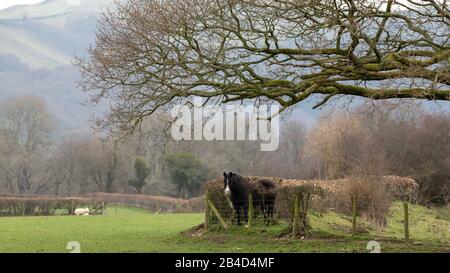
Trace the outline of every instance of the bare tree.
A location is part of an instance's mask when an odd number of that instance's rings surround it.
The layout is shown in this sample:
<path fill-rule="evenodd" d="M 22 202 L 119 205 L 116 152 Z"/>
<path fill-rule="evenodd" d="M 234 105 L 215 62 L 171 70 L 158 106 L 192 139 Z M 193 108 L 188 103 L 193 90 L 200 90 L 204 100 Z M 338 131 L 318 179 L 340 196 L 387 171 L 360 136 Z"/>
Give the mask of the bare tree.
<path fill-rule="evenodd" d="M 450 14 L 450 2 L 446 0 L 383 0 L 377 1 L 355 0 L 312 0 L 304 1 L 282 0 L 227 0 L 223 1 L 203 0 L 130 0 L 116 3 L 116 9 L 107 11 L 101 16 L 95 46 L 91 48 L 89 58 L 78 62 L 82 75 L 81 85 L 95 103 L 109 98 L 115 102 L 109 115 L 98 122 L 101 127 L 119 126 L 126 131 L 133 129 L 143 118 L 172 103 L 191 96 L 199 96 L 225 103 L 233 101 L 249 100 L 278 102 L 283 110 L 315 94 L 322 95 L 317 107 L 324 105 L 331 97 L 346 95 L 365 97 L 374 99 L 411 98 L 434 100 L 449 100 Z"/>
<path fill-rule="evenodd" d="M 282 124 L 280 142 L 279 148 L 273 152 L 260 152 L 261 156 L 257 159 L 257 163 L 250 170 L 253 175 L 273 176 L 287 178 L 305 179 L 310 178 L 316 178 L 313 173 L 315 169 L 313 165 L 315 163 L 307 152 L 307 130 L 302 123 L 294 121 L 290 121 Z"/>
<path fill-rule="evenodd" d="M 8 146 L 8 141 L 3 133 L 0 136 L 0 172 L 1 176 L 0 180 L 1 184 L 0 183 L 0 188 L 4 191 L 12 193 L 15 192 L 15 184 L 12 166 L 12 161 L 10 157 L 12 153 L 9 144 Z"/>
<path fill-rule="evenodd" d="M 78 159 L 77 154 L 77 149 L 81 147 L 77 145 L 78 141 L 71 139 L 66 139 L 59 143 L 54 150 L 52 156 L 49 160 L 51 165 L 51 169 L 49 173 L 53 174 L 52 175 L 52 179 L 54 187 L 53 191 L 55 195 L 60 195 L 58 194 L 64 193 L 69 196 L 76 192 L 76 181 L 80 176 L 80 171 Z"/>
<path fill-rule="evenodd" d="M 77 168 L 78 175 L 76 180 L 78 184 L 81 193 L 85 193 L 90 191 L 107 192 L 112 192 L 113 186 L 116 179 L 119 162 L 115 147 L 112 143 L 105 139 L 99 138 L 90 138 L 86 139 L 75 140 L 71 149 L 75 148 L 75 161 Z"/>
<path fill-rule="evenodd" d="M 51 157 L 48 158 L 49 164 L 48 176 L 52 184 L 52 189 L 54 194 L 62 194 L 69 195 L 82 193 L 82 194 L 95 191 L 100 192 L 112 192 L 117 189 L 117 183 L 121 180 L 126 182 L 128 178 L 123 169 L 127 167 L 126 161 L 123 160 L 124 154 L 117 150 L 113 142 L 107 140 L 102 138 L 86 137 L 78 137 L 74 136 L 61 142 L 53 152 Z M 126 144 L 124 144 L 125 151 Z"/>
<path fill-rule="evenodd" d="M 433 113 L 428 112 L 421 108 L 413 107 L 407 104 L 400 107 L 379 106 L 375 112 L 369 111 L 364 107 L 358 110 L 358 114 L 340 113 L 331 119 L 324 120 L 310 133 L 309 148 L 320 160 L 325 177 L 331 179 L 347 176 L 396 175 L 414 178 L 420 186 L 419 202 L 423 203 L 446 204 L 450 198 L 449 192 L 450 184 L 450 115 L 444 111 Z"/>
<path fill-rule="evenodd" d="M 46 103 L 41 98 L 30 96 L 9 99 L 1 105 L 0 116 L 0 134 L 4 144 L 2 159 L 9 162 L 3 164 L 3 176 L 10 191 L 22 193 L 38 192 L 42 191 L 47 181 L 37 180 L 37 173 L 41 167 L 43 153 L 50 143 L 49 136 L 53 127 L 52 118 L 47 109 Z"/>
<path fill-rule="evenodd" d="M 321 160 L 323 168 L 323 178 L 330 179 L 342 178 L 348 172 L 350 167 L 359 162 L 361 151 L 368 147 L 362 147 L 365 137 L 361 123 L 360 117 L 351 117 L 340 112 L 331 118 L 322 119 L 317 127 L 309 135 L 309 150 Z"/>

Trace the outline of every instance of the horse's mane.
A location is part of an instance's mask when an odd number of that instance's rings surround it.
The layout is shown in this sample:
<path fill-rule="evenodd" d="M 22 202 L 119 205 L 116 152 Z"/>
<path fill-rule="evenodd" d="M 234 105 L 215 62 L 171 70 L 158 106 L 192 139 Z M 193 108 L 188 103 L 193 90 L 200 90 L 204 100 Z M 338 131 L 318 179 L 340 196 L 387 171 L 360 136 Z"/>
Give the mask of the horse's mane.
<path fill-rule="evenodd" d="M 239 186 L 238 186 L 240 190 L 242 190 L 246 192 L 249 192 L 253 190 L 253 186 L 252 185 L 251 180 L 246 177 L 240 175 L 236 173 L 231 174 L 236 177 L 235 181 L 238 181 Z"/>
<path fill-rule="evenodd" d="M 249 183 L 250 181 L 249 179 L 240 175 L 236 173 L 233 173 L 233 175 L 234 175 L 238 178 L 240 182 L 245 182 Z"/>

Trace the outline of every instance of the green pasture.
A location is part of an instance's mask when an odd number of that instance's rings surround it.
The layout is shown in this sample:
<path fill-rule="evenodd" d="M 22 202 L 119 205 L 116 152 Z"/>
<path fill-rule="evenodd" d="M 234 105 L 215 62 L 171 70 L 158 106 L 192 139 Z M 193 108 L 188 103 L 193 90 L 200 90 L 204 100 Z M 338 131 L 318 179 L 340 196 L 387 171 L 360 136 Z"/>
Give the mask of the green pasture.
<path fill-rule="evenodd" d="M 270 226 L 258 224 L 250 229 L 232 226 L 227 232 L 216 228 L 206 233 L 196 232 L 183 232 L 202 223 L 204 214 L 163 214 L 155 215 L 143 209 L 129 208 L 109 208 L 106 215 L 88 216 L 6 217 L 0 219 L 0 252 L 71 252 L 66 247 L 70 241 L 80 242 L 81 252 L 368 252 L 367 247 L 368 242 L 374 240 L 380 243 L 381 252 L 450 252 L 450 219 L 448 209 L 433 210 L 414 205 L 410 205 L 410 223 L 411 243 L 402 242 L 403 231 L 401 203 L 393 203 L 388 218 L 388 226 L 382 227 L 362 220 L 360 224 L 366 232 L 356 236 L 350 235 L 351 219 L 335 213 L 311 213 L 310 220 L 314 230 L 310 238 L 294 240 L 279 235 L 288 224 L 283 223 Z"/>

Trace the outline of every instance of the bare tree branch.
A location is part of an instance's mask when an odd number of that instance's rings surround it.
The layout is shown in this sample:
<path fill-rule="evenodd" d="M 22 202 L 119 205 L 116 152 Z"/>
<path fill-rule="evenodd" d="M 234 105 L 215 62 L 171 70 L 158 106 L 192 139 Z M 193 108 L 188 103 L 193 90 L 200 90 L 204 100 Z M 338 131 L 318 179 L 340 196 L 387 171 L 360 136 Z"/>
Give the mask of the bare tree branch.
<path fill-rule="evenodd" d="M 321 1 L 267 0 L 151 0 L 147 1 L 129 0 L 115 5 L 116 9 L 105 12 L 101 18 L 95 46 L 91 48 L 89 58 L 77 61 L 82 74 L 81 86 L 91 95 L 93 103 L 108 99 L 113 102 L 111 111 L 98 125 L 104 128 L 118 126 L 125 131 L 131 130 L 147 116 L 176 102 L 194 96 L 220 99 L 223 103 L 263 98 L 277 102 L 285 109 L 315 94 L 324 96 L 321 105 L 336 95 L 351 95 L 376 99 L 413 98 L 431 100 L 450 100 L 450 73 L 449 66 L 450 50 L 449 1 L 416 0 L 400 1 L 327 0 Z"/>

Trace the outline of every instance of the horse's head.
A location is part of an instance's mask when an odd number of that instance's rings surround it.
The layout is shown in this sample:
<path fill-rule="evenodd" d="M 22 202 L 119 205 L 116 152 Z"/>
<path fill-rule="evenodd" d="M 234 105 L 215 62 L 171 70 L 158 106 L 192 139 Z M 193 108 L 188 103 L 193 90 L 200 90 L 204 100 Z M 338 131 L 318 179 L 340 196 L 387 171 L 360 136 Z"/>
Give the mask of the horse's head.
<path fill-rule="evenodd" d="M 223 173 L 224 179 L 224 192 L 226 196 L 232 195 L 230 194 L 233 192 L 235 192 L 238 182 L 238 175 L 231 172 L 227 174 L 226 172 Z"/>

